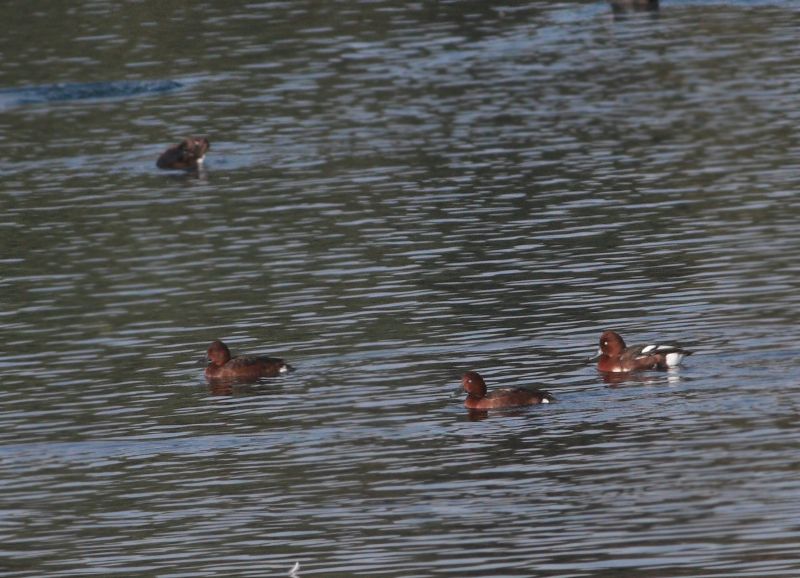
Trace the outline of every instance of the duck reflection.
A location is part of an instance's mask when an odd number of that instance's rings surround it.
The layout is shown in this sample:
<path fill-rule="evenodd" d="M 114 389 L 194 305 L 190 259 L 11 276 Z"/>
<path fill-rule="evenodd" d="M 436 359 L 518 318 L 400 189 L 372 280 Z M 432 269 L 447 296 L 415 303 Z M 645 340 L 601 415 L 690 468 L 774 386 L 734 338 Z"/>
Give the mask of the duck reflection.
<path fill-rule="evenodd" d="M 677 371 L 671 371 L 660 374 L 640 373 L 635 372 L 627 373 L 614 373 L 608 372 L 600 374 L 604 383 L 605 383 L 611 388 L 621 387 L 623 385 L 633 385 L 664 384 L 665 380 L 668 384 L 673 385 L 682 380 L 682 378 Z"/>
<path fill-rule="evenodd" d="M 266 382 L 260 384 L 246 383 L 239 381 L 217 381 L 208 384 L 208 390 L 210 395 L 215 396 L 227 397 L 238 396 L 267 396 L 276 393 L 269 382 L 273 380 L 263 380 Z"/>
<path fill-rule="evenodd" d="M 615 17 L 623 17 L 632 12 L 647 12 L 656 13 L 659 9 L 659 0 L 608 0 Z"/>
<path fill-rule="evenodd" d="M 516 417 L 528 414 L 530 412 L 524 407 L 519 407 L 517 408 L 496 410 L 492 411 L 492 415 L 496 417 L 500 416 L 505 417 Z M 488 410 L 484 410 L 468 409 L 466 416 L 468 421 L 480 421 L 488 418 L 490 414 Z"/>

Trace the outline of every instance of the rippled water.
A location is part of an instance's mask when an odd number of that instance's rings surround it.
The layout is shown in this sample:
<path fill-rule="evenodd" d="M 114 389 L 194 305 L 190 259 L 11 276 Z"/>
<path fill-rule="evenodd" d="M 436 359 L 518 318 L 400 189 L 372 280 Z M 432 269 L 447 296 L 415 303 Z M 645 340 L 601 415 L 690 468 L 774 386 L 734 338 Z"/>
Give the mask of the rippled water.
<path fill-rule="evenodd" d="M 800 203 L 797 198 L 800 110 L 800 10 L 795 2 L 662 2 L 661 12 L 614 19 L 603 2 L 354 3 L 297 1 L 244 5 L 222 2 L 164 5 L 91 1 L 40 6 L 14 1 L 0 5 L 0 264 L 0 567 L 4 576 L 285 576 L 297 560 L 301 576 L 545 576 L 560 577 L 795 576 L 800 574 L 800 484 L 797 473 L 800 330 Z M 635 341 L 670 340 L 695 350 L 681 371 L 607 382 L 585 361 L 608 326 Z M 240 351 L 280 354 L 298 369 L 288 376 L 230 390 L 208 387 L 197 361 L 216 337 Z M 550 389 L 559 403 L 468 419 L 456 389 L 465 369 L 483 371 L 491 386 L 530 385 Z M 186 134 L 206 134 L 213 142 L 206 169 L 194 176 L 155 170 L 157 154 Z"/>

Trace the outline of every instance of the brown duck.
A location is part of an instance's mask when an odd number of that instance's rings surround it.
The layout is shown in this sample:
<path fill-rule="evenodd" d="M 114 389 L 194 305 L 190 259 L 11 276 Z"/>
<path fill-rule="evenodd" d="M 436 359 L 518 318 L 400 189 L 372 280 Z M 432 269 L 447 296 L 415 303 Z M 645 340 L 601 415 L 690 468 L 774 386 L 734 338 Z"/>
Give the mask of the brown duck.
<path fill-rule="evenodd" d="M 159 157 L 156 164 L 158 168 L 162 169 L 185 170 L 196 170 L 198 165 L 202 163 L 206 153 L 210 148 L 210 143 L 208 139 L 204 137 L 187 137 L 183 141 L 176 145 L 165 150 Z"/>

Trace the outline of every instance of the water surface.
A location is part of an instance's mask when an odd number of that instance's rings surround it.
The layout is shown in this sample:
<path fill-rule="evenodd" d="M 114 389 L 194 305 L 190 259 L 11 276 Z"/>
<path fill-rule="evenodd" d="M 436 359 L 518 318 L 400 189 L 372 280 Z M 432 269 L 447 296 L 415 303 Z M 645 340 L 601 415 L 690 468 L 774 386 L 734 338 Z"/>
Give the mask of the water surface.
<path fill-rule="evenodd" d="M 797 187 L 800 63 L 798 7 L 789 2 L 668 2 L 658 14 L 615 19 L 603 2 L 417 3 L 378 2 L 196 3 L 195 9 L 86 1 L 34 7 L 13 0 L 0 6 L 0 176 L 0 564 L 4 576 L 285 576 L 296 560 L 302 576 L 794 577 L 800 570 L 800 485 L 797 481 L 800 232 Z M 608 381 L 585 362 L 604 328 L 616 328 L 632 341 L 670 340 L 695 350 L 681 371 Z M 196 362 L 216 337 L 240 351 L 282 355 L 298 369 L 288 376 L 228 390 L 208 387 Z M 491 386 L 539 386 L 553 392 L 559 403 L 470 419 L 454 391 L 466 369 L 480 370 Z M 189 175 L 158 172 L 155 157 L 186 134 L 207 134 L 213 143 L 205 171 Z"/>

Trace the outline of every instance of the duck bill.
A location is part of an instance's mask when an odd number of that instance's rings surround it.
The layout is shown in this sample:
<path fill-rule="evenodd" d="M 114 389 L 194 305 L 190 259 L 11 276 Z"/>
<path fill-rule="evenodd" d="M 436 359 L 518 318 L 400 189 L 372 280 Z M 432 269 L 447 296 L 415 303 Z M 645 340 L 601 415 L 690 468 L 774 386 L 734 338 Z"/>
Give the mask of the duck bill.
<path fill-rule="evenodd" d="M 602 350 L 598 349 L 595 355 L 588 358 L 586 359 L 587 363 L 598 361 L 602 355 Z"/>

